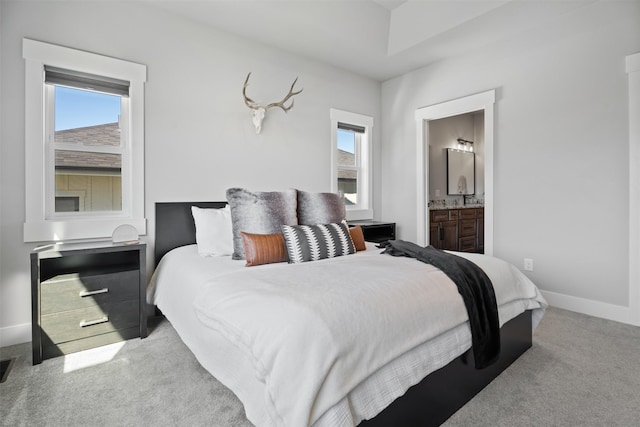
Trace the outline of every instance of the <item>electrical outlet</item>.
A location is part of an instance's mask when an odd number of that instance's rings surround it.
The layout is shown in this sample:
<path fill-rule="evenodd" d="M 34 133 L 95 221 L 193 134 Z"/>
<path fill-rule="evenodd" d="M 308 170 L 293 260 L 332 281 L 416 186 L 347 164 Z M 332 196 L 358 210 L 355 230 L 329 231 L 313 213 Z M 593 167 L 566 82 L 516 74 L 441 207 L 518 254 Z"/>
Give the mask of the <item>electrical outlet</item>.
<path fill-rule="evenodd" d="M 525 258 L 524 261 L 524 270 L 527 271 L 531 271 L 531 273 L 534 269 L 534 264 L 533 259 L 529 258 Z"/>
<path fill-rule="evenodd" d="M 440 191 L 441 190 L 437 189 L 435 191 L 435 197 L 440 197 Z"/>

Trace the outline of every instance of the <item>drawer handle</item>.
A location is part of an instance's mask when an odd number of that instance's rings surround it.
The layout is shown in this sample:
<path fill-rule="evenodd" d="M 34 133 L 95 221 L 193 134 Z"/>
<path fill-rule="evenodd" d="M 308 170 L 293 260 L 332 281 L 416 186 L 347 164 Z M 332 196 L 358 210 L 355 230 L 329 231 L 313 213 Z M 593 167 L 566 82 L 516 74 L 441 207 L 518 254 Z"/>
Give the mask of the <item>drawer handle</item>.
<path fill-rule="evenodd" d="M 96 295 L 110 292 L 108 288 L 103 288 L 101 289 L 90 291 L 80 291 L 79 294 L 80 297 L 84 297 Z"/>
<path fill-rule="evenodd" d="M 109 321 L 108 315 L 107 317 L 106 315 L 102 317 L 103 318 L 88 321 L 86 320 L 82 320 L 79 325 L 82 328 L 107 322 Z"/>

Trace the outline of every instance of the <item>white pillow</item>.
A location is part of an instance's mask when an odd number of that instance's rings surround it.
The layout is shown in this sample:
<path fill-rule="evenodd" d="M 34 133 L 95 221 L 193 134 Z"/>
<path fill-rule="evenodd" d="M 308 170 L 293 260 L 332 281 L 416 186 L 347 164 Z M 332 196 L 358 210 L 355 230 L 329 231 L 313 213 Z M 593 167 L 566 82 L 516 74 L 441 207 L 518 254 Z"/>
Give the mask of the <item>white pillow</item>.
<path fill-rule="evenodd" d="M 224 208 L 214 209 L 200 208 L 196 206 L 191 207 L 196 229 L 196 241 L 198 249 L 198 253 L 202 256 L 225 256 L 233 254 L 233 240 L 231 216 L 229 205 Z"/>

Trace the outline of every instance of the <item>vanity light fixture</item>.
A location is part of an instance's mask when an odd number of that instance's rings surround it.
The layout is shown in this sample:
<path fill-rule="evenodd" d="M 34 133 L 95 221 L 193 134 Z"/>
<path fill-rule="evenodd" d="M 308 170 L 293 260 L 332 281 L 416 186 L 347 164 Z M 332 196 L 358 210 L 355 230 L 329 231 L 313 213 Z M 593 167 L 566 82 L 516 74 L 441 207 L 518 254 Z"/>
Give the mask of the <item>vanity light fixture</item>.
<path fill-rule="evenodd" d="M 460 138 L 457 139 L 458 145 L 457 149 L 458 148 L 459 150 L 472 152 L 473 150 L 473 146 L 474 142 Z"/>

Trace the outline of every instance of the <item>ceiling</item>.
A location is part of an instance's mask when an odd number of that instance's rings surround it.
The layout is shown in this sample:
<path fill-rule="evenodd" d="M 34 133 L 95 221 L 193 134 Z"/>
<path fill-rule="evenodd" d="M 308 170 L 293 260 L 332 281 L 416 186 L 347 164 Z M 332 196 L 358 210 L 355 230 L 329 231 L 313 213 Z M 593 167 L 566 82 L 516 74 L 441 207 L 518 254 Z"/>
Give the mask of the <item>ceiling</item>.
<path fill-rule="evenodd" d="M 397 76 L 445 58 L 463 53 L 514 36 L 520 32 L 534 30 L 561 15 L 598 0 L 147 0 L 148 3 L 191 20 L 306 57 L 324 62 L 381 81 Z"/>

